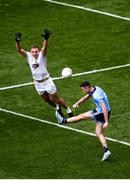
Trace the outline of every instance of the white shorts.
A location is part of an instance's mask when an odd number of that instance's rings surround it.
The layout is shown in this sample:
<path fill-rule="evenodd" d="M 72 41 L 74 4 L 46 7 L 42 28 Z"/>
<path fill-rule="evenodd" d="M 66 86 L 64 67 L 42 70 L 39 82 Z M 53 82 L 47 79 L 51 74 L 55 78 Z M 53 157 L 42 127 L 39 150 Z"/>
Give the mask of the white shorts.
<path fill-rule="evenodd" d="M 48 78 L 45 82 L 39 82 L 41 83 L 34 81 L 34 83 L 36 90 L 40 96 L 41 95 L 44 94 L 46 92 L 50 94 L 54 94 L 57 90 L 55 85 L 51 78 L 49 76 L 49 80 Z"/>

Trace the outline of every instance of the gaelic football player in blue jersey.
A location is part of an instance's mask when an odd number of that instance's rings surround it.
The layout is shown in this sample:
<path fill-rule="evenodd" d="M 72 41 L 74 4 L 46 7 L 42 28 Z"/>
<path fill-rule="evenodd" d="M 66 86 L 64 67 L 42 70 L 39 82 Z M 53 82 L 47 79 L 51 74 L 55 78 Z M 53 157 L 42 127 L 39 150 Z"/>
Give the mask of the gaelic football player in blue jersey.
<path fill-rule="evenodd" d="M 58 121 L 58 123 L 62 124 L 74 122 L 82 120 L 94 119 L 96 122 L 96 129 L 95 131 L 98 138 L 103 147 L 104 152 L 103 154 L 102 161 L 104 161 L 108 159 L 110 157 L 111 153 L 108 147 L 106 139 L 104 135 L 103 129 L 108 127 L 108 122 L 111 112 L 111 110 L 106 93 L 101 88 L 97 86 L 92 86 L 88 81 L 84 81 L 86 82 L 81 83 L 80 88 L 81 86 L 81 89 L 86 95 L 76 102 L 73 106 L 73 108 L 77 108 L 82 104 L 88 100 L 90 98 L 92 98 L 96 106 L 96 108 L 87 112 L 86 112 L 70 118 L 66 118 L 62 117 L 56 110 L 56 114 L 55 114 Z"/>

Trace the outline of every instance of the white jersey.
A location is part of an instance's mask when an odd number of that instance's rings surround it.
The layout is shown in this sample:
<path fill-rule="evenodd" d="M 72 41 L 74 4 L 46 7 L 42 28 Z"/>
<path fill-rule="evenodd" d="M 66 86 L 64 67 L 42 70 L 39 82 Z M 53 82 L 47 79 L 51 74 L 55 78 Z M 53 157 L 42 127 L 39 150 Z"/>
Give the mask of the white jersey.
<path fill-rule="evenodd" d="M 30 52 L 26 52 L 27 54 L 27 58 L 32 74 L 33 79 L 36 80 L 42 80 L 50 76 L 49 75 L 49 74 L 47 70 L 46 63 L 46 58 L 42 53 L 40 50 L 39 55 L 37 59 L 34 58 Z"/>

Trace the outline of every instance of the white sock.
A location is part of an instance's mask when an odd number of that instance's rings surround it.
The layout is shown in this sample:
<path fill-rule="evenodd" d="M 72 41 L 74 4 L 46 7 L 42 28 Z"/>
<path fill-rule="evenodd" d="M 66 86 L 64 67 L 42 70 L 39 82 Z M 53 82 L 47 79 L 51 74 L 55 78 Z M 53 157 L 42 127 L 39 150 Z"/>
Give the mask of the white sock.
<path fill-rule="evenodd" d="M 72 113 L 72 110 L 68 107 L 66 110 L 67 113 Z"/>
<path fill-rule="evenodd" d="M 57 106 L 55 108 L 57 112 L 59 109 L 59 105 L 55 105 Z"/>

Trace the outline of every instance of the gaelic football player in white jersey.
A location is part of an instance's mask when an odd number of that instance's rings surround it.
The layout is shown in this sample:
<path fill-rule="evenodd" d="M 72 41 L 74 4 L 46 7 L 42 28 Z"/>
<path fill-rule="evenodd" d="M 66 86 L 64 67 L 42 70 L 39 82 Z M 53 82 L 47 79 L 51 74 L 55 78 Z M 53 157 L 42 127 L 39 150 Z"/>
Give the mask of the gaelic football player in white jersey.
<path fill-rule="evenodd" d="M 43 34 L 42 35 L 43 39 L 44 37 L 43 44 L 43 45 L 41 49 L 36 45 L 33 45 L 30 50 L 30 52 L 24 50 L 21 45 L 20 43 L 22 34 L 19 32 L 15 33 L 16 48 L 21 55 L 26 58 L 30 67 L 32 74 L 32 76 L 34 80 L 34 84 L 37 91 L 40 96 L 48 103 L 52 106 L 55 107 L 58 112 L 63 116 L 63 114 L 61 110 L 61 106 L 66 109 L 68 116 L 71 117 L 73 116 L 73 113 L 71 109 L 69 108 L 64 100 L 58 96 L 56 87 L 52 79 L 49 75 L 46 65 L 46 56 L 48 45 L 48 39 L 51 33 L 49 29 L 45 29 Z"/>
<path fill-rule="evenodd" d="M 92 86 L 88 81 L 84 81 L 86 82 L 81 83 L 80 88 L 81 86 L 81 89 L 86 95 L 76 102 L 73 106 L 73 108 L 78 108 L 81 104 L 85 102 L 90 98 L 92 97 L 93 100 L 96 106 L 96 108 L 87 112 L 74 116 L 70 118 L 66 118 L 62 117 L 56 110 L 56 117 L 59 123 L 61 124 L 75 122 L 82 120 L 85 120 L 92 119 L 96 121 L 96 127 L 95 131 L 98 138 L 103 147 L 103 154 L 102 161 L 103 161 L 107 160 L 110 156 L 111 153 L 108 147 L 106 139 L 104 135 L 103 129 L 108 127 L 108 122 L 111 112 L 110 106 L 108 100 L 106 93 L 101 88 L 97 86 Z"/>

